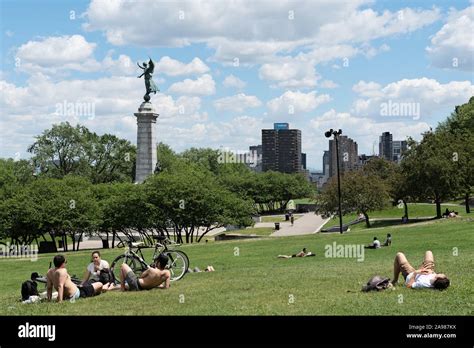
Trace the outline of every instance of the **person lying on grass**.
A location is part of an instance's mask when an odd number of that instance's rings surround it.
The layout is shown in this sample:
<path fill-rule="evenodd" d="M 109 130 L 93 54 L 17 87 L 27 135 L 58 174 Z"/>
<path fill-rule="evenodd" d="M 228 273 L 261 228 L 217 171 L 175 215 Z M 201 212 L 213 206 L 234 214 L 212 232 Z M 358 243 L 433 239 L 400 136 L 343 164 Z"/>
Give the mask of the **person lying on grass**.
<path fill-rule="evenodd" d="M 306 249 L 307 248 L 303 248 L 299 253 L 291 255 L 278 255 L 277 258 L 284 258 L 286 259 L 296 257 L 304 257 L 315 256 L 315 254 L 309 251 L 308 253 Z"/>
<path fill-rule="evenodd" d="M 168 257 L 161 253 L 155 260 L 156 268 L 151 267 L 145 271 L 138 277 L 129 266 L 125 263 L 121 265 L 120 276 L 120 282 L 121 280 L 120 289 L 122 291 L 134 291 L 149 290 L 155 288 L 169 289 L 170 283 L 170 271 L 165 268 L 168 263 Z M 113 290 L 117 288 L 113 283 L 109 283 L 104 286 L 104 291 Z"/>
<path fill-rule="evenodd" d="M 81 298 L 91 297 L 101 293 L 102 283 L 86 283 L 81 286 L 78 286 L 72 282 L 71 278 L 65 267 L 67 262 L 63 255 L 56 255 L 53 260 L 54 268 L 49 269 L 46 276 L 47 280 L 47 300 L 51 302 L 53 290 L 53 286 L 58 291 L 57 302 L 61 302 L 64 300 L 75 300 Z"/>
<path fill-rule="evenodd" d="M 405 279 L 405 284 L 407 288 L 415 289 L 424 288 L 432 288 L 440 290 L 448 288 L 450 284 L 450 281 L 445 274 L 439 273 L 438 274 L 434 272 L 435 266 L 434 259 L 432 251 L 427 250 L 425 254 L 423 262 L 419 269 L 417 270 L 409 263 L 406 257 L 403 253 L 399 252 L 396 255 L 394 263 L 394 276 L 392 282 L 393 286 L 397 283 L 400 271 Z"/>

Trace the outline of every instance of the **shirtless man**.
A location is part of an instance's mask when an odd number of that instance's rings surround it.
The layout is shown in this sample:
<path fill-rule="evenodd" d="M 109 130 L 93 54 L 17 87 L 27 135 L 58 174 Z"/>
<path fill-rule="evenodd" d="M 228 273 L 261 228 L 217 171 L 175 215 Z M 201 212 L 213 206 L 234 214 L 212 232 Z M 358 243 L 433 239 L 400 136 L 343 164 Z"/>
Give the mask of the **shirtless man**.
<path fill-rule="evenodd" d="M 170 287 L 170 271 L 165 268 L 168 262 L 168 257 L 161 253 L 155 260 L 156 268 L 150 268 L 146 270 L 138 277 L 135 274 L 131 268 L 126 263 L 122 264 L 120 276 L 121 284 L 121 290 L 123 291 L 127 290 L 132 291 L 148 290 L 156 287 L 166 289 Z M 126 281 L 128 285 L 128 290 L 125 285 Z"/>
<path fill-rule="evenodd" d="M 77 299 L 81 297 L 90 297 L 100 293 L 102 287 L 102 283 L 84 284 L 83 286 L 79 287 L 72 282 L 65 266 L 67 262 L 63 255 L 56 255 L 53 260 L 54 265 L 55 267 L 50 269 L 47 273 L 47 300 L 51 302 L 53 287 L 58 291 L 57 302 L 61 302 L 65 300 Z"/>
<path fill-rule="evenodd" d="M 421 267 L 417 270 L 409 263 L 405 255 L 399 251 L 397 254 L 394 263 L 394 277 L 392 282 L 393 286 L 397 283 L 400 271 L 405 279 L 405 284 L 407 288 L 415 289 L 424 288 L 432 288 L 440 290 L 446 289 L 450 285 L 450 281 L 445 274 L 435 272 L 435 266 L 433 254 L 429 249 L 425 254 Z"/>

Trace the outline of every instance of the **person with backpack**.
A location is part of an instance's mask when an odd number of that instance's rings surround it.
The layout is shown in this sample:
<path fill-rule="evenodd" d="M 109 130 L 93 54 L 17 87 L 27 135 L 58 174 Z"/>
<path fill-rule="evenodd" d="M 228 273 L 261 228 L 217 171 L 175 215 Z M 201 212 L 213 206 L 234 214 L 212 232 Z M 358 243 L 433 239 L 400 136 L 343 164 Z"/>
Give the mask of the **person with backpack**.
<path fill-rule="evenodd" d="M 81 298 L 90 297 L 100 294 L 103 285 L 99 282 L 93 283 L 86 282 L 85 284 L 78 286 L 72 282 L 71 277 L 68 273 L 66 268 L 67 261 L 63 255 L 56 255 L 53 260 L 54 268 L 49 269 L 46 276 L 47 280 L 47 301 L 52 301 L 53 286 L 58 293 L 57 302 L 61 302 L 64 300 L 73 300 Z"/>
<path fill-rule="evenodd" d="M 91 282 L 101 282 L 104 284 L 103 280 L 107 283 L 106 279 L 104 277 L 104 272 L 106 273 L 110 268 L 109 263 L 105 260 L 101 259 L 100 251 L 93 251 L 91 255 L 91 263 L 88 265 L 83 278 L 82 285 L 89 281 Z"/>

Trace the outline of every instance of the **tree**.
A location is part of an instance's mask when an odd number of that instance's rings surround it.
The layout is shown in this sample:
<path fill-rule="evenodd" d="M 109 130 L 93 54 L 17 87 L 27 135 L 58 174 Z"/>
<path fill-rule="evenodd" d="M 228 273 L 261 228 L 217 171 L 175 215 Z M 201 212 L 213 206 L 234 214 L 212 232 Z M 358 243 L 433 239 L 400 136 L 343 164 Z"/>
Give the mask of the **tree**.
<path fill-rule="evenodd" d="M 460 177 L 460 192 L 464 197 L 466 213 L 470 213 L 469 199 L 474 190 L 474 176 L 472 173 L 474 166 L 474 97 L 471 97 L 468 103 L 456 107 L 454 112 L 443 122 L 439 124 L 436 130 L 436 134 L 450 134 L 454 136 L 453 141 L 454 148 L 453 157 L 456 161 L 458 165 L 458 171 L 456 175 Z"/>
<path fill-rule="evenodd" d="M 196 148 L 192 148 L 187 150 L 181 153 L 181 157 L 189 163 L 197 164 L 199 166 L 209 171 L 215 175 L 219 174 L 219 164 L 218 160 L 219 156 L 219 150 L 215 150 L 210 148 Z"/>
<path fill-rule="evenodd" d="M 191 243 L 197 238 L 198 243 L 210 230 L 230 224 L 238 224 L 244 226 L 248 226 L 252 224 L 251 216 L 253 212 L 252 202 L 244 200 L 221 186 L 213 176 L 209 174 L 208 170 L 199 165 L 190 164 L 178 172 L 165 172 L 151 177 L 145 181 L 145 191 L 148 195 L 147 200 L 153 207 L 155 217 L 160 217 L 160 221 L 167 221 L 166 227 L 173 227 L 177 242 Z M 162 230 L 163 233 L 168 233 L 168 229 Z M 183 239 L 183 232 L 186 239 Z"/>
<path fill-rule="evenodd" d="M 355 212 L 359 212 L 363 214 L 365 218 L 367 228 L 371 227 L 368 213 L 372 211 L 383 209 L 388 198 L 387 188 L 383 181 L 376 175 L 364 173 L 363 171 L 351 171 L 345 173 L 341 178 L 341 206 L 343 215 Z M 337 180 L 333 177 L 328 183 L 323 193 L 317 196 L 318 211 L 326 215 L 330 215 L 337 214 L 339 209 L 338 204 L 338 199 Z"/>
<path fill-rule="evenodd" d="M 136 148 L 128 141 L 109 134 L 105 134 L 101 136 L 91 132 L 85 127 L 80 125 L 71 126 L 67 121 L 44 131 L 28 149 L 33 155 L 32 160 L 42 174 L 54 178 L 61 178 L 69 174 L 84 176 L 90 179 L 92 183 L 99 183 L 117 181 L 132 181 L 136 154 Z"/>
<path fill-rule="evenodd" d="M 100 212 L 92 191 L 92 185 L 84 178 L 71 176 L 67 176 L 62 179 L 40 178 L 32 182 L 30 186 L 30 194 L 32 198 L 37 204 L 37 211 L 41 219 L 42 233 L 49 233 L 53 241 L 58 237 L 62 238 L 66 252 L 68 249 L 66 237 L 69 236 L 73 242 L 73 250 L 77 250 L 81 239 L 84 234 L 91 234 L 96 230 L 100 223 Z"/>
<path fill-rule="evenodd" d="M 423 138 L 420 143 L 417 143 L 410 138 L 408 142 L 409 147 L 402 161 L 402 170 L 406 177 L 406 185 L 412 192 L 413 196 L 419 199 L 432 199 L 436 204 L 436 214 L 437 218 L 441 218 L 441 201 L 452 198 L 455 193 L 459 191 L 460 183 L 460 179 L 456 162 L 454 160 L 453 154 L 455 151 L 453 147 L 455 140 L 454 136 L 447 133 L 441 134 L 436 134 L 433 132 L 427 132 L 423 134 Z"/>

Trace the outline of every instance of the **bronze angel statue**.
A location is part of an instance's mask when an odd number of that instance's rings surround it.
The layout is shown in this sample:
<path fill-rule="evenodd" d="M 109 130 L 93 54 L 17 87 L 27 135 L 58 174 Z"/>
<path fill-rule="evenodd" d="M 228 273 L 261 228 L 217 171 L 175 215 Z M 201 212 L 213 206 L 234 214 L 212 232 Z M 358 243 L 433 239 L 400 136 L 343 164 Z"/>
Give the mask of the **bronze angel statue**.
<path fill-rule="evenodd" d="M 147 103 L 150 99 L 150 93 L 155 93 L 160 91 L 152 79 L 152 75 L 154 71 L 154 64 L 151 58 L 150 57 L 149 62 L 150 63 L 143 62 L 143 67 L 142 65 L 141 67 L 139 63 L 136 64 L 141 68 L 145 71 L 137 78 L 142 78 L 140 77 L 144 76 L 146 89 L 146 94 L 144 95 L 144 99 Z"/>

